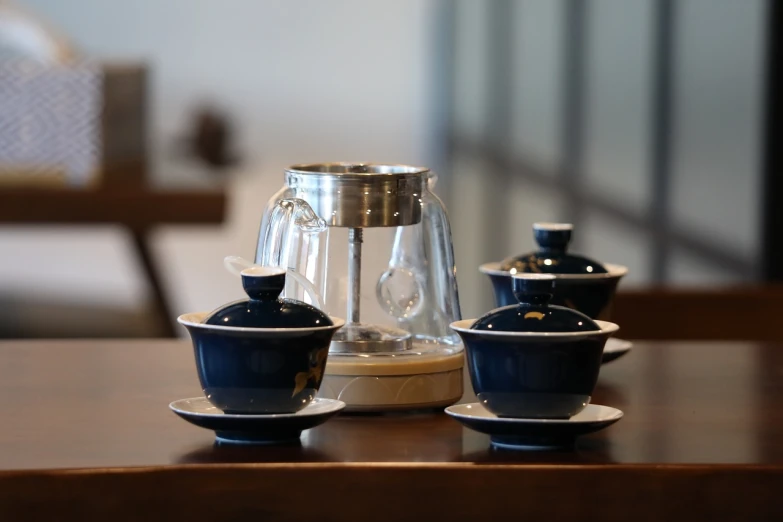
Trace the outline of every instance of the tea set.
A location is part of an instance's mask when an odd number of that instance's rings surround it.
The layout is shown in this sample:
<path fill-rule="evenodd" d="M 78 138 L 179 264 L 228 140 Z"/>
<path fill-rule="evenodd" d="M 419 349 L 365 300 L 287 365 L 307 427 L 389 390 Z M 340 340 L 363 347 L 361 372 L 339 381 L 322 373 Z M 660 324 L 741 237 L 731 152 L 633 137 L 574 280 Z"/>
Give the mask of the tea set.
<path fill-rule="evenodd" d="M 490 279 L 497 308 L 475 319 L 461 318 L 450 229 L 445 209 L 432 190 L 437 178 L 428 169 L 399 165 L 327 163 L 291 166 L 285 173 L 285 185 L 270 201 L 263 215 L 255 261 L 226 257 L 226 266 L 238 275 L 247 297 L 208 312 L 182 314 L 178 319 L 192 339 L 197 372 L 205 396 L 171 402 L 170 409 L 193 425 L 214 431 L 218 444 L 277 444 L 299 440 L 303 431 L 320 425 L 339 413 L 440 410 L 469 428 L 489 435 L 494 448 L 522 449 L 572 446 L 578 436 L 605 428 L 623 417 L 619 409 L 590 403 L 602 365 L 627 353 L 633 345 L 612 337 L 620 327 L 608 321 L 617 285 L 628 269 L 567 252 L 573 226 L 561 223 L 535 223 L 532 228 L 539 250 L 478 267 Z M 458 404 L 463 395 L 463 370 L 465 363 L 478 403 Z"/>

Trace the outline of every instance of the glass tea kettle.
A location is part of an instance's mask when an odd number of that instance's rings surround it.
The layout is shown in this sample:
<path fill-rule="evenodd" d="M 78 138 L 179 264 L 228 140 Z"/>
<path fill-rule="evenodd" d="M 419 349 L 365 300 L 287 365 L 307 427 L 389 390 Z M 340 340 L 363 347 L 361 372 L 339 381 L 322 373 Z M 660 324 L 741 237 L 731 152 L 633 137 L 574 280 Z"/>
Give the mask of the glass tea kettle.
<path fill-rule="evenodd" d="M 445 207 L 432 190 L 437 178 L 429 169 L 398 165 L 331 163 L 293 166 L 285 170 L 285 184 L 270 200 L 263 215 L 255 259 L 257 265 L 284 267 L 293 277 L 288 278 L 284 296 L 309 302 L 330 315 L 346 318 L 346 325 L 336 333 L 331 345 L 324 392 L 358 410 L 394 409 L 451 404 L 461 397 L 462 345 L 459 336 L 448 327 L 450 323 L 461 318 L 449 223 Z"/>

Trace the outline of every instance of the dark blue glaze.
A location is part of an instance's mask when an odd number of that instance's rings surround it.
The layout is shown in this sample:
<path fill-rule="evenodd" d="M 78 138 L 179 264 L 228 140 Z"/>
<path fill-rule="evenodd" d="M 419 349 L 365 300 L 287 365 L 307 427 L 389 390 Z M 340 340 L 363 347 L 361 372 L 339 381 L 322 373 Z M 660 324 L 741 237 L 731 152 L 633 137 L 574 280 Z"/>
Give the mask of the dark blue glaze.
<path fill-rule="evenodd" d="M 241 276 L 243 287 L 249 298 L 229 304 L 211 313 L 205 320 L 205 324 L 238 327 L 265 328 L 305 328 L 333 325 L 331 319 L 319 309 L 298 300 L 279 298 L 285 286 L 286 271 L 254 274 L 252 269 L 243 271 Z"/>
<path fill-rule="evenodd" d="M 465 345 L 469 372 L 474 390 L 480 402 L 489 410 L 501 417 L 534 418 L 568 418 L 580 412 L 589 402 L 599 374 L 604 346 L 608 337 L 594 321 L 580 312 L 563 307 L 548 304 L 556 278 L 552 275 L 534 274 L 518 274 L 513 277 L 512 289 L 518 304 L 496 309 L 473 322 L 467 330 L 457 330 Z"/>
<path fill-rule="evenodd" d="M 285 270 L 250 268 L 242 271 L 242 284 L 249 298 L 219 308 L 198 324 L 185 323 L 193 342 L 198 376 L 205 394 L 210 402 L 226 413 L 291 413 L 302 409 L 312 401 L 319 389 L 322 380 L 332 336 L 339 327 L 324 313 L 316 308 L 300 301 L 278 297 L 285 287 Z"/>
<path fill-rule="evenodd" d="M 268 275 L 260 275 L 245 271 L 241 275 L 242 284 L 245 291 L 252 300 L 271 301 L 277 299 L 285 288 L 286 274 L 282 269 L 279 273 L 272 273 Z"/>
<path fill-rule="evenodd" d="M 283 332 L 269 331 L 265 332 L 237 331 L 211 328 L 206 325 L 186 325 L 193 341 L 198 376 L 205 395 L 216 407 L 227 413 L 291 413 L 306 407 L 317 394 L 322 381 L 331 339 L 338 326 Z"/>
<path fill-rule="evenodd" d="M 516 332 L 546 332 L 550 333 L 588 331 L 597 331 L 601 328 L 589 317 L 579 312 L 566 307 L 549 304 L 553 293 L 554 276 L 542 276 L 538 278 L 531 274 L 522 274 L 512 277 L 512 292 L 518 304 L 503 307 L 492 311 L 479 318 L 471 327 L 471 329 Z"/>
<path fill-rule="evenodd" d="M 599 375 L 606 334 L 597 334 L 572 340 L 564 339 L 526 339 L 522 337 L 484 335 L 483 331 L 459 331 L 460 335 L 465 343 L 468 367 L 474 392 L 487 409 L 502 417 L 539 418 L 568 418 L 579 412 L 588 404 Z"/>
<path fill-rule="evenodd" d="M 577 278 L 558 278 L 552 291 L 553 295 L 551 303 L 559 306 L 563 306 L 579 311 L 593 319 L 608 320 L 611 314 L 611 307 L 617 286 L 622 276 L 609 275 L 605 277 L 575 279 Z M 501 307 L 510 305 L 517 302 L 513 292 L 511 274 L 489 273 L 494 292 L 496 306 Z"/>
<path fill-rule="evenodd" d="M 539 251 L 509 258 L 502 262 L 499 269 L 503 271 L 509 271 L 513 269 L 518 273 L 584 274 L 594 274 L 607 273 L 606 269 L 601 263 L 583 256 L 567 253 L 568 244 L 571 238 L 572 230 L 561 224 L 556 224 L 550 227 L 546 225 L 536 224 L 534 228 L 534 236 L 539 247 Z"/>

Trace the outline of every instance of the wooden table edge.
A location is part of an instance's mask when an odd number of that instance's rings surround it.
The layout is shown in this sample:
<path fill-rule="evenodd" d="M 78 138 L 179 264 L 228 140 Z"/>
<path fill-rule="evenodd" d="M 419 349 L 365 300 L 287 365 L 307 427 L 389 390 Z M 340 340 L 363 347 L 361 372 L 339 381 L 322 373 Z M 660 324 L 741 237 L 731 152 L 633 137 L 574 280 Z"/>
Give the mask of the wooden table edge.
<path fill-rule="evenodd" d="M 496 517 L 546 516 L 550 520 L 747 520 L 778 520 L 783 512 L 778 496 L 783 487 L 783 467 L 763 465 L 556 465 L 440 463 L 371 463 L 243 464 L 206 464 L 144 467 L 8 471 L 0 472 L 0 520 L 40 520 L 53 517 L 59 521 L 94 519 L 137 520 L 141 518 L 198 521 L 215 520 L 322 520 L 366 521 L 370 515 L 374 522 L 429 517 L 446 517 L 450 520 L 492 520 Z"/>
<path fill-rule="evenodd" d="M 80 467 L 13 469 L 0 470 L 0 480 L 21 476 L 127 474 L 135 474 L 155 472 L 187 472 L 192 473 L 236 470 L 246 472 L 254 470 L 262 472 L 274 472 L 278 471 L 307 473 L 315 471 L 393 471 L 397 470 L 414 471 L 463 471 L 482 472 L 503 470 L 509 471 L 577 473 L 590 472 L 610 473 L 625 472 L 672 473 L 698 473 L 713 472 L 750 471 L 783 473 L 783 464 L 717 463 L 643 463 L 549 464 L 514 462 L 483 463 L 463 462 L 367 462 L 282 462 L 266 463 L 262 462 L 181 464 L 93 467 Z"/>

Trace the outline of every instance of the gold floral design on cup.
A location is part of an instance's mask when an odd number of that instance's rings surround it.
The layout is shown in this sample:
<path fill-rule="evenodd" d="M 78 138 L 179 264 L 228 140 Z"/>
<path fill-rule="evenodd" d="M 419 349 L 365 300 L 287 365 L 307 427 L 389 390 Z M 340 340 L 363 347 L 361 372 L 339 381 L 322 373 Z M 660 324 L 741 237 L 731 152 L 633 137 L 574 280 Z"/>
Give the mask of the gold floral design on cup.
<path fill-rule="evenodd" d="M 317 351 L 315 365 L 310 368 L 307 372 L 300 372 L 295 375 L 295 387 L 291 397 L 296 395 L 303 390 L 304 390 L 310 378 L 315 378 L 316 382 L 321 383 L 323 364 L 328 354 L 329 347 L 327 346 Z"/>

